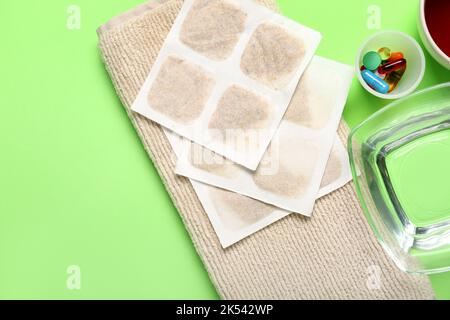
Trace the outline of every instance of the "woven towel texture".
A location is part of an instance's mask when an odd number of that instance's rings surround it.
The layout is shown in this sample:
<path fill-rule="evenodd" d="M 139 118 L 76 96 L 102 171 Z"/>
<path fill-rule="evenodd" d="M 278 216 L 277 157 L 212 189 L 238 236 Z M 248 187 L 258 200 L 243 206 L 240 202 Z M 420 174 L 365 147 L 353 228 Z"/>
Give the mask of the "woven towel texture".
<path fill-rule="evenodd" d="M 293 214 L 225 250 L 221 246 L 209 221 L 188 179 L 175 175 L 171 148 L 160 126 L 131 111 L 130 108 L 153 63 L 182 5 L 182 0 L 161 1 L 160 3 L 144 4 L 128 13 L 113 19 L 98 29 L 100 51 L 115 88 L 150 157 L 153 161 L 171 197 L 179 212 L 197 250 L 220 296 L 225 299 L 432 299 L 434 295 L 427 277 L 408 275 L 399 271 L 387 257 L 377 242 L 364 218 L 351 183 L 316 202 L 313 218 L 307 218 Z M 343 122 L 338 131 L 344 142 L 349 131 Z M 276 10 L 273 0 L 261 0 L 260 3 Z"/>

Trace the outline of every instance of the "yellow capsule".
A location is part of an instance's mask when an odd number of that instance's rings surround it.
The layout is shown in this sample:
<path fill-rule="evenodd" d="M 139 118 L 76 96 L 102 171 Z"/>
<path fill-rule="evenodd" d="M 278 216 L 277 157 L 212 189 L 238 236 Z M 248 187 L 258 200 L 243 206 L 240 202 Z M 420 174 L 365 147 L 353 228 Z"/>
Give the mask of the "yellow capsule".
<path fill-rule="evenodd" d="M 383 61 L 387 60 L 389 59 L 391 55 L 391 51 L 390 49 L 386 47 L 383 47 L 378 50 L 378 53 Z"/>

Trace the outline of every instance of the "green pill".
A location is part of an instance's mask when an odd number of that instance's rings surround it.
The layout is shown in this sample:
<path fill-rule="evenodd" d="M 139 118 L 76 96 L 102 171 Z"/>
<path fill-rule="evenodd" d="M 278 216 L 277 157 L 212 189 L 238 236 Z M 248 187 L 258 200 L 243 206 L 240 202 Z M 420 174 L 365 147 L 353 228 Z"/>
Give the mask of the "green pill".
<path fill-rule="evenodd" d="M 376 70 L 380 64 L 381 64 L 382 60 L 381 56 L 376 52 L 374 51 L 370 51 L 365 54 L 363 60 L 363 64 L 367 69 L 372 70 Z"/>

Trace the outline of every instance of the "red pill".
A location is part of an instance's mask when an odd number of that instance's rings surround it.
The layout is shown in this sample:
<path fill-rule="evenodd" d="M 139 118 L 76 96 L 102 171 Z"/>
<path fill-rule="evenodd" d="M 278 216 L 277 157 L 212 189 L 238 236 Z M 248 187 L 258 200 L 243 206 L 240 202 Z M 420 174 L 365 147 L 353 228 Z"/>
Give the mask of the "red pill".
<path fill-rule="evenodd" d="M 407 63 L 405 59 L 399 59 L 401 60 L 391 61 L 393 62 L 388 62 L 379 66 L 377 71 L 381 74 L 387 74 L 400 69 L 405 68 L 406 68 L 406 63 Z"/>
<path fill-rule="evenodd" d="M 360 71 L 362 71 L 366 70 L 366 68 L 363 64 L 360 68 Z"/>
<path fill-rule="evenodd" d="M 390 57 L 389 57 L 387 61 L 390 62 L 402 59 L 404 58 L 404 56 L 402 52 L 393 52 Z"/>

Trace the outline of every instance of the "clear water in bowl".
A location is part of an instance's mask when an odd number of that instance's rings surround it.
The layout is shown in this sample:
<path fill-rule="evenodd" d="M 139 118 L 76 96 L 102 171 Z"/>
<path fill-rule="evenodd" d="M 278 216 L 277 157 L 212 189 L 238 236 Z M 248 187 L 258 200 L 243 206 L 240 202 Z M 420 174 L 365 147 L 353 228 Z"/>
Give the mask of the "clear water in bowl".
<path fill-rule="evenodd" d="M 386 251 L 401 269 L 409 272 L 430 273 L 450 270 L 450 84 L 433 88 L 396 102 L 373 116 L 353 131 L 350 137 L 349 150 L 356 187 L 368 221 Z"/>

